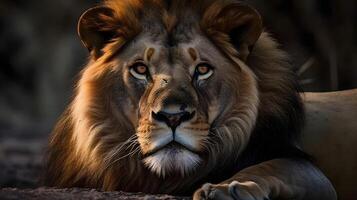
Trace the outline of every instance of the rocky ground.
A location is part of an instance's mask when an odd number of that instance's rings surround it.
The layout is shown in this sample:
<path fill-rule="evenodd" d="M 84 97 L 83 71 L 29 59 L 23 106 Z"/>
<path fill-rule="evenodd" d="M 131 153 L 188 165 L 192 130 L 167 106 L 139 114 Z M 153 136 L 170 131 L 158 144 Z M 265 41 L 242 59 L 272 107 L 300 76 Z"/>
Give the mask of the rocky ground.
<path fill-rule="evenodd" d="M 92 189 L 81 189 L 77 188 L 65 189 L 41 188 L 35 189 L 23 189 L 5 188 L 0 190 L 0 200 L 13 200 L 20 199 L 33 200 L 37 199 L 46 200 L 76 200 L 80 199 L 93 200 L 112 200 L 116 199 L 131 200 L 137 200 L 135 199 L 144 200 L 184 200 L 190 198 L 180 197 L 175 197 L 167 195 L 148 195 L 140 193 L 135 194 L 120 192 L 103 192 Z"/>

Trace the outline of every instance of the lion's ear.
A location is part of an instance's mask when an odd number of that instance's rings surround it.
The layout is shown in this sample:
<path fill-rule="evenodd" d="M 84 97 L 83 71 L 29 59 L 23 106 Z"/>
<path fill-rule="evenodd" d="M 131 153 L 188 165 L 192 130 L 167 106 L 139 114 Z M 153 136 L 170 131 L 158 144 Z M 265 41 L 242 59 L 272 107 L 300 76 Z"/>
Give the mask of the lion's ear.
<path fill-rule="evenodd" d="M 95 58 L 99 57 L 101 53 L 101 50 L 108 41 L 113 38 L 115 34 L 115 30 L 110 24 L 111 21 L 113 21 L 113 10 L 107 7 L 102 6 L 98 6 L 90 9 L 84 12 L 80 18 L 78 24 L 78 33 L 85 47 L 93 54 Z"/>
<path fill-rule="evenodd" d="M 261 17 L 259 13 L 253 8 L 243 3 L 233 3 L 227 5 L 223 7 L 220 5 L 212 5 L 206 12 L 203 19 L 206 27 L 212 30 L 217 31 L 224 34 L 229 37 L 229 40 L 237 50 L 241 59 L 245 60 L 249 54 L 252 48 L 260 36 L 263 31 L 263 27 Z"/>

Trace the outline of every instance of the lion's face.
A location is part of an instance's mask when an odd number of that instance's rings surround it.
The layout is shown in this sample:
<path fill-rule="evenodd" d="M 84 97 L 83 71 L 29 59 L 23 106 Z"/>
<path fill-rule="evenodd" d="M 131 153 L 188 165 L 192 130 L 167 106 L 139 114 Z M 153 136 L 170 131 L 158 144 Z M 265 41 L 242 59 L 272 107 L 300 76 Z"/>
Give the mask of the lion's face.
<path fill-rule="evenodd" d="M 73 112 L 77 114 L 76 119 L 87 119 L 83 121 L 78 121 L 76 139 L 78 148 L 85 152 L 95 140 L 106 152 L 104 162 L 111 166 L 124 155 L 134 155 L 122 151 L 121 146 L 128 140 L 135 139 L 139 145 L 141 164 L 159 176 L 172 175 L 186 176 L 195 170 L 204 169 L 208 172 L 219 165 L 234 162 L 247 144 L 257 116 L 258 104 L 258 88 L 255 75 L 246 63 L 246 59 L 253 45 L 261 34 L 261 21 L 254 9 L 240 3 L 227 5 L 216 2 L 207 2 L 202 11 L 182 9 L 182 13 L 171 14 L 164 9 L 164 4 L 149 6 L 146 10 L 137 9 L 143 14 L 132 16 L 132 12 L 120 12 L 124 10 L 136 9 L 134 3 L 130 8 L 115 8 L 129 6 L 116 1 L 108 1 L 108 6 L 94 8 L 86 12 L 82 17 L 79 24 L 79 32 L 86 47 L 91 50 L 93 61 L 85 70 L 79 84 L 79 90 Z M 92 138 L 88 139 L 86 132 L 89 126 Z M 185 6 L 189 7 L 192 2 L 187 1 Z M 233 159 L 226 156 L 233 155 Z"/>
<path fill-rule="evenodd" d="M 206 38 L 197 34 L 193 35 L 189 42 L 181 42 L 172 47 L 167 44 L 165 34 L 154 41 L 150 36 L 142 34 L 136 39 L 120 54 L 118 60 L 122 63 L 121 70 L 122 78 L 127 91 L 131 93 L 124 102 L 130 102 L 131 106 L 123 105 L 126 114 L 131 121 L 136 130 L 141 149 L 144 164 L 154 172 L 161 175 L 177 172 L 186 174 L 205 162 L 205 153 L 210 142 L 210 133 L 218 125 L 217 117 L 229 111 L 236 100 L 237 87 L 239 86 L 239 77 L 240 69 L 222 55 L 216 47 Z"/>

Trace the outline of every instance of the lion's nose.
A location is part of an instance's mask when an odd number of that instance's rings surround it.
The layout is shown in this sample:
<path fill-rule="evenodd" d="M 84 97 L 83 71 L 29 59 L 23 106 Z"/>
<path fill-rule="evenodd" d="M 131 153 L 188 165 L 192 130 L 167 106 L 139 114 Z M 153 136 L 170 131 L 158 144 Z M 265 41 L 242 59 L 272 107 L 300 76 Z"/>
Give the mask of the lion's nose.
<path fill-rule="evenodd" d="M 195 115 L 195 111 L 191 112 L 184 111 L 184 112 L 173 113 L 169 113 L 161 111 L 156 113 L 152 111 L 152 115 L 154 119 L 158 121 L 165 122 L 173 131 L 174 132 L 177 127 L 183 122 L 191 120 L 194 116 Z"/>

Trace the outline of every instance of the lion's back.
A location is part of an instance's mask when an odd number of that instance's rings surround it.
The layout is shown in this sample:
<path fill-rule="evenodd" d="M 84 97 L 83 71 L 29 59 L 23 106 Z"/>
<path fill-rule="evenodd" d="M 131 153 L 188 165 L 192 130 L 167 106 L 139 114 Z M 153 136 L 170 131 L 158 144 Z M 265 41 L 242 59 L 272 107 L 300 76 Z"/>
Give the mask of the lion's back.
<path fill-rule="evenodd" d="M 322 93 L 306 93 L 304 96 L 307 120 L 307 124 L 302 136 L 302 146 L 304 150 L 315 158 L 319 167 L 327 176 L 330 179 L 337 191 L 339 198 L 344 200 L 353 199 L 357 196 L 357 192 L 355 182 L 357 178 L 357 125 L 356 121 L 357 117 L 357 90 L 350 90 L 349 91 Z"/>

